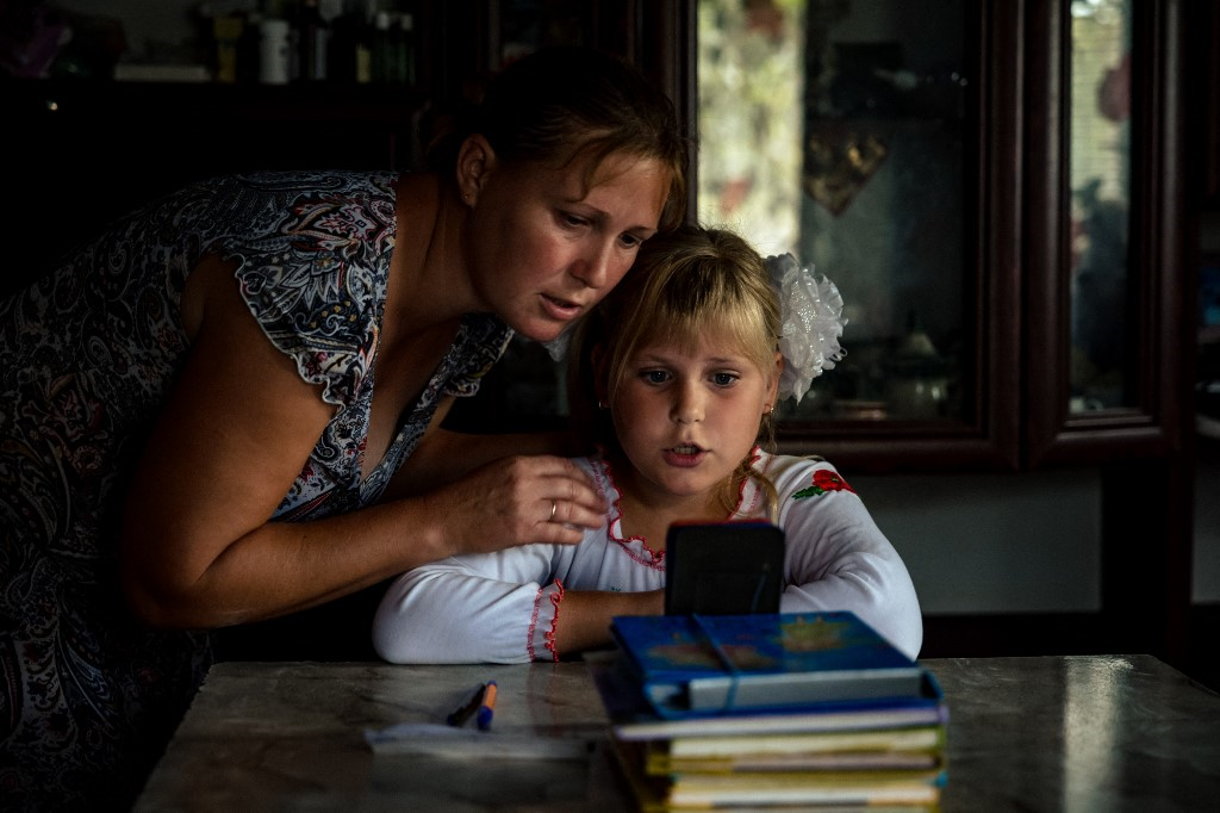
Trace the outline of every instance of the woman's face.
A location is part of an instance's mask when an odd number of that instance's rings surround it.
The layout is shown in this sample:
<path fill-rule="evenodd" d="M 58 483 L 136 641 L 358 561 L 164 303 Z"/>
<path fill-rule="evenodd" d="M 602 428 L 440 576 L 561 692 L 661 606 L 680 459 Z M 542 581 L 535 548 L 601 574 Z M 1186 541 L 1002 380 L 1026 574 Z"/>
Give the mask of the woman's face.
<path fill-rule="evenodd" d="M 764 370 L 716 331 L 708 331 L 693 348 L 653 342 L 639 348 L 628 361 L 624 378 L 613 396 L 612 415 L 619 444 L 632 465 L 636 496 L 708 504 L 714 499 L 716 486 L 728 479 L 754 446 L 762 418 L 775 400 L 781 361 L 777 355 L 774 368 Z"/>
<path fill-rule="evenodd" d="M 670 172 L 657 160 L 613 153 L 602 162 L 587 185 L 587 158 L 558 169 L 541 163 L 507 164 L 489 160 L 473 197 L 467 253 L 472 288 L 480 308 L 498 314 L 513 330 L 537 341 L 549 341 L 598 302 L 624 275 L 634 262 L 640 244 L 656 232 L 670 184 Z"/>

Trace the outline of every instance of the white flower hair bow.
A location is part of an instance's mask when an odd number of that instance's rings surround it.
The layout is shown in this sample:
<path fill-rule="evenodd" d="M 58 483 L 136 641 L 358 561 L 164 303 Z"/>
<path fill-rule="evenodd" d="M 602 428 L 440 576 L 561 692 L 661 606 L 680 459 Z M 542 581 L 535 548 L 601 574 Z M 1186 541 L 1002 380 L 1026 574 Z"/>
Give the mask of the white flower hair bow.
<path fill-rule="evenodd" d="M 811 267 L 802 267 L 791 254 L 766 257 L 765 263 L 780 302 L 782 326 L 779 348 L 785 362 L 779 388 L 779 398 L 793 397 L 798 403 L 809 389 L 813 379 L 842 359 L 846 353 L 839 341 L 847 321 L 842 315 L 843 300 L 835 284 L 827 276 L 816 277 Z"/>

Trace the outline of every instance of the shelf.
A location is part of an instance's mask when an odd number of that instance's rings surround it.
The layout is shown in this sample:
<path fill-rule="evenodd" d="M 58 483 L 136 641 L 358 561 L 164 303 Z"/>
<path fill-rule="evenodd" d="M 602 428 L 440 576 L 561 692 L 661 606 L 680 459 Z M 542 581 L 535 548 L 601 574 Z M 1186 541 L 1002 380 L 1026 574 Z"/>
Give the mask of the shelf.
<path fill-rule="evenodd" d="M 274 85 L 167 82 L 134 82 L 42 79 L 38 80 L 12 80 L 2 83 L 14 121 L 24 117 L 87 116 L 145 115 L 150 116 L 182 115 L 201 118 L 219 113 L 238 120 L 351 121 L 398 124 L 409 120 L 410 115 L 429 106 L 429 98 L 422 90 L 400 86 L 342 84 L 321 82 Z"/>

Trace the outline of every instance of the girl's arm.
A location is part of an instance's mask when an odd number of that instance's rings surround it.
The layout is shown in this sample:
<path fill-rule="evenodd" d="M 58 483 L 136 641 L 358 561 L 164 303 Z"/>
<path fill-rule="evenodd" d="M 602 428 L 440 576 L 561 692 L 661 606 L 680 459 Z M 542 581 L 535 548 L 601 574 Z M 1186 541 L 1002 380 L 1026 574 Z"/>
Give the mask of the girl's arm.
<path fill-rule="evenodd" d="M 556 627 L 553 653 L 555 658 L 609 645 L 613 640 L 610 631 L 610 623 L 615 616 L 636 615 L 664 615 L 664 587 L 651 590 L 638 592 L 592 591 L 567 591 L 560 607 L 556 608 L 560 613 Z"/>
<path fill-rule="evenodd" d="M 377 611 L 373 626 L 373 646 L 381 657 L 392 663 L 524 663 L 536 660 L 550 660 L 610 643 L 609 624 L 614 615 L 662 613 L 663 590 L 632 594 L 593 590 L 570 590 L 543 573 L 550 570 L 550 558 L 563 556 L 559 546 L 535 545 L 484 555 L 455 557 L 405 573 L 391 584 Z"/>
<path fill-rule="evenodd" d="M 917 657 L 922 641 L 922 619 L 918 600 L 911 578 L 898 553 L 876 525 L 858 496 L 847 490 L 829 490 L 821 494 L 793 498 L 802 488 L 781 488 L 781 522 L 787 538 L 787 576 L 789 584 L 781 597 L 781 612 L 852 610 L 911 658 Z M 818 463 L 817 468 L 833 472 L 828 463 Z"/>
<path fill-rule="evenodd" d="M 382 658 L 393 663 L 525 663 L 546 655 L 548 605 L 562 596 L 562 586 L 551 578 L 554 560 L 560 555 L 557 546 L 532 545 L 493 554 L 454 557 L 404 573 L 390 585 L 375 615 L 373 625 L 373 647 Z"/>
<path fill-rule="evenodd" d="M 376 614 L 373 631 L 374 648 L 386 660 L 399 663 L 518 662 L 553 659 L 611 643 L 610 622 L 615 615 L 661 614 L 663 610 L 663 575 L 644 573 L 646 583 L 657 588 L 639 592 L 604 589 L 629 583 L 626 576 L 640 576 L 639 565 L 607 544 L 604 529 L 587 532 L 579 546 L 531 545 L 484 555 L 458 556 L 405 573 L 392 583 Z"/>

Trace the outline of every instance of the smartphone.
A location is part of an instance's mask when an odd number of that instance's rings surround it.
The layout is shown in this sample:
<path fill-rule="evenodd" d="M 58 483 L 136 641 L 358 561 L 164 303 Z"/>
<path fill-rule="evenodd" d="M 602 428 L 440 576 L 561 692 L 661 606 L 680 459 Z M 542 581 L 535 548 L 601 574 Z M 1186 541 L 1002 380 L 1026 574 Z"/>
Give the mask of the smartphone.
<path fill-rule="evenodd" d="M 705 614 L 709 615 L 778 613 L 783 585 L 785 539 L 783 531 L 773 524 L 755 521 L 728 521 L 720 523 L 674 523 L 668 531 L 666 553 L 665 614 Z"/>

